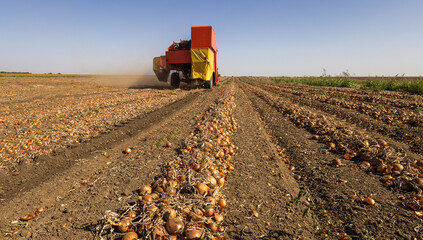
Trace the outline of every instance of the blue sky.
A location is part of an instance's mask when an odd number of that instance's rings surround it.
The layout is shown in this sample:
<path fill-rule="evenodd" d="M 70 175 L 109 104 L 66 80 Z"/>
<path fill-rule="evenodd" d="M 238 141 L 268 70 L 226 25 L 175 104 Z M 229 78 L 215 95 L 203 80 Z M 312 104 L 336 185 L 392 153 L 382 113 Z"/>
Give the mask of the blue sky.
<path fill-rule="evenodd" d="M 0 71 L 27 71 L 37 73 L 49 72 L 107 74 L 151 74 L 152 58 L 163 54 L 172 41 L 189 38 L 191 25 L 213 25 L 217 36 L 219 72 L 224 75 L 295 76 L 321 75 L 324 67 L 328 74 L 336 75 L 346 71 L 356 76 L 381 75 L 423 75 L 423 0 L 348 0 L 232 1 L 172 1 L 164 0 L 158 1 L 60 0 L 0 0 Z"/>

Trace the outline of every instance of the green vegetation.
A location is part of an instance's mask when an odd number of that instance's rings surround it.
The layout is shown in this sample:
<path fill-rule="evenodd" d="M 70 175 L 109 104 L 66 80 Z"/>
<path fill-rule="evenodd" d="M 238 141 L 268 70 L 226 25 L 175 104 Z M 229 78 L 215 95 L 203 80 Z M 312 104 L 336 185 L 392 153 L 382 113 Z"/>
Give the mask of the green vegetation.
<path fill-rule="evenodd" d="M 423 79 L 421 79 L 413 81 L 407 80 L 403 80 L 396 78 L 389 79 L 377 78 L 371 78 L 373 79 L 368 79 L 362 83 L 361 88 L 363 89 L 377 91 L 381 91 L 385 90 L 390 91 L 397 91 L 406 92 L 410 93 L 423 95 Z"/>
<path fill-rule="evenodd" d="M 317 86 L 339 87 L 350 88 L 356 88 L 359 84 L 355 81 L 345 77 L 305 77 L 303 78 L 273 78 L 272 80 L 277 82 L 281 82 L 299 84 L 303 84 Z"/>
<path fill-rule="evenodd" d="M 278 82 L 298 84 L 303 84 L 315 86 L 340 87 L 347 88 L 354 88 L 367 90 L 380 91 L 397 91 L 410 93 L 415 94 L 423 95 L 423 78 L 416 79 L 414 80 L 410 80 L 405 77 L 400 77 L 396 76 L 394 77 L 378 77 L 368 78 L 364 80 L 358 78 L 356 79 L 348 77 L 285 77 L 271 78 L 272 81 Z"/>

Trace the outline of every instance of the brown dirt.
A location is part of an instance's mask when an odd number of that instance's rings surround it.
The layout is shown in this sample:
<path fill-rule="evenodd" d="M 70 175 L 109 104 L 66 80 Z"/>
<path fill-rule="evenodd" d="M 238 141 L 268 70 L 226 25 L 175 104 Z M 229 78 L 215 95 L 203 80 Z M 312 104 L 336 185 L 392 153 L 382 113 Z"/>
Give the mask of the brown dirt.
<path fill-rule="evenodd" d="M 381 132 L 361 125 L 353 126 L 352 118 L 317 108 L 315 104 L 306 104 L 299 99 L 282 96 L 251 79 L 223 78 L 219 87 L 208 90 L 187 88 L 182 91 L 144 85 L 134 89 L 119 88 L 94 84 L 85 79 L 71 79 L 60 78 L 47 82 L 42 79 L 25 79 L 33 85 L 54 85 L 58 91 L 52 93 L 51 88 L 43 88 L 44 94 L 19 96 L 19 86 L 25 91 L 31 91 L 17 84 L 8 90 L 9 99 L 1 99 L 0 106 L 5 112 L 11 104 L 23 104 L 23 113 L 31 113 L 31 108 L 36 104 L 67 101 L 69 108 L 102 99 L 104 111 L 87 117 L 99 119 L 94 126 L 99 127 L 108 109 L 126 109 L 109 116 L 114 119 L 93 138 L 80 139 L 79 143 L 57 143 L 52 151 L 40 151 L 36 157 L 14 163 L 13 158 L 4 160 L 3 168 L 0 172 L 0 239 L 91 239 L 96 238 L 107 211 L 119 211 L 136 201 L 139 187 L 144 184 L 151 184 L 163 164 L 181 156 L 187 138 L 196 128 L 196 117 L 204 114 L 224 94 L 233 94 L 236 106 L 232 114 L 239 127 L 230 137 L 236 148 L 233 157 L 234 168 L 227 177 L 227 182 L 223 189 L 228 205 L 224 212 L 225 235 L 230 239 L 423 239 L 422 221 L 409 206 L 418 189 L 403 191 L 394 184 L 388 186 L 377 173 L 361 168 L 361 161 L 345 160 L 340 152 L 330 150 L 325 142 L 316 140 L 308 129 L 293 121 L 289 114 L 280 110 L 279 103 L 296 104 L 317 114 L 323 115 L 346 128 L 353 128 L 367 134 L 386 139 L 387 143 L 405 151 L 410 165 L 423 157 L 406 147 L 404 143 Z M 46 209 L 33 220 L 19 221 L 26 214 L 32 214 L 39 208 Z M 359 199 L 372 194 L 377 204 L 369 206 Z M 147 108 L 131 95 L 157 102 Z M 47 104 L 43 111 L 55 113 L 55 104 Z M 331 161 L 341 157 L 342 165 L 336 168 Z M 26 114 L 15 115 L 15 119 L 22 120 Z M 133 151 L 124 155 L 123 150 L 128 147 Z M 134 114 L 127 116 L 131 109 L 138 109 Z M 173 143 L 170 148 L 163 145 L 168 141 Z M 250 214 L 253 210 L 258 212 L 257 217 Z M 58 123 L 70 120 L 57 118 Z M 80 127 L 81 134 L 88 129 Z M 8 133 L 12 139 L 21 139 Z M 13 154 L 26 154 L 24 150 Z M 0 78 L 0 81 L 13 81 Z"/>

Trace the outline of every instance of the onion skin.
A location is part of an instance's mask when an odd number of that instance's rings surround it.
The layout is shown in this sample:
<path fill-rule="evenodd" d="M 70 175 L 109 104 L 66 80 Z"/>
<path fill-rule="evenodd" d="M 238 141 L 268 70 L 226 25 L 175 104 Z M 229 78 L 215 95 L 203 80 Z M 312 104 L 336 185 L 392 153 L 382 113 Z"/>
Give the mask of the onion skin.
<path fill-rule="evenodd" d="M 226 200 L 225 200 L 222 198 L 220 198 L 218 202 L 218 204 L 221 208 L 225 208 L 227 205 Z"/>
<path fill-rule="evenodd" d="M 129 218 L 123 218 L 125 219 L 121 219 L 118 225 L 118 230 L 123 233 L 128 232 L 130 230 L 131 226 L 131 222 L 130 222 Z"/>
<path fill-rule="evenodd" d="M 141 195 L 150 194 L 152 192 L 152 188 L 150 186 L 146 185 L 142 185 L 140 188 L 140 193 Z"/>
<path fill-rule="evenodd" d="M 164 215 L 164 217 L 167 221 L 168 220 L 172 219 L 176 217 L 176 211 L 174 209 L 170 209 L 166 211 Z"/>
<path fill-rule="evenodd" d="M 423 188 L 423 178 L 420 178 L 418 177 L 414 179 L 414 181 L 418 187 Z"/>
<path fill-rule="evenodd" d="M 403 171 L 404 168 L 403 165 L 399 164 L 394 164 L 392 167 L 392 171 L 397 171 L 399 172 Z"/>
<path fill-rule="evenodd" d="M 214 217 L 215 221 L 218 223 L 222 222 L 224 218 L 223 219 L 223 215 L 216 213 L 215 212 Z"/>
<path fill-rule="evenodd" d="M 197 188 L 200 194 L 202 195 L 206 194 L 209 190 L 209 187 L 205 184 L 200 182 L 198 183 L 197 184 Z"/>
<path fill-rule="evenodd" d="M 200 230 L 194 229 L 190 229 L 185 232 L 185 239 L 190 240 L 202 239 L 201 238 L 202 234 Z"/>
<path fill-rule="evenodd" d="M 216 204 L 216 200 L 212 197 L 208 196 L 210 197 L 206 197 L 204 201 L 206 205 L 211 205 L 215 206 Z"/>
<path fill-rule="evenodd" d="M 183 221 L 179 218 L 172 218 L 174 219 L 170 219 L 166 224 L 166 229 L 168 232 L 168 233 L 172 235 L 181 233 L 184 227 L 184 225 Z"/>
<path fill-rule="evenodd" d="M 204 214 L 206 217 L 210 217 L 214 215 L 215 211 L 216 210 L 212 207 L 207 207 L 204 212 Z"/>
<path fill-rule="evenodd" d="M 375 200 L 372 198 L 365 198 L 363 199 L 362 200 L 362 201 L 371 206 L 375 204 Z"/>
<path fill-rule="evenodd" d="M 133 232 L 129 232 L 125 234 L 121 239 L 122 240 L 137 240 L 138 238 L 138 237 L 137 233 Z"/>
<path fill-rule="evenodd" d="M 207 226 L 212 232 L 216 232 L 218 228 L 217 224 L 213 222 L 209 223 L 208 222 Z"/>

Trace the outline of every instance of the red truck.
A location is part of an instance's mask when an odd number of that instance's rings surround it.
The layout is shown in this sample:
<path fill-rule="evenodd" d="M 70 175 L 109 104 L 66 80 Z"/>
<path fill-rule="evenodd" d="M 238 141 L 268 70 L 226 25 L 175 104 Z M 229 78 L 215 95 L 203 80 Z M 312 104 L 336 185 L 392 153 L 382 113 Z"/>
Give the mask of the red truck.
<path fill-rule="evenodd" d="M 171 72 L 170 81 L 171 86 L 178 88 L 180 86 L 180 82 L 185 82 L 189 83 L 195 81 L 200 81 L 204 83 L 205 88 L 212 88 L 213 85 L 217 85 L 218 79 L 218 72 L 216 58 L 217 54 L 216 41 L 216 36 L 212 26 L 191 26 L 191 40 L 183 40 L 177 43 L 175 41 L 168 49 L 165 56 L 155 57 L 153 60 L 153 70 L 158 78 L 158 81 L 167 82 L 169 75 Z M 182 79 L 180 73 L 182 73 Z"/>

